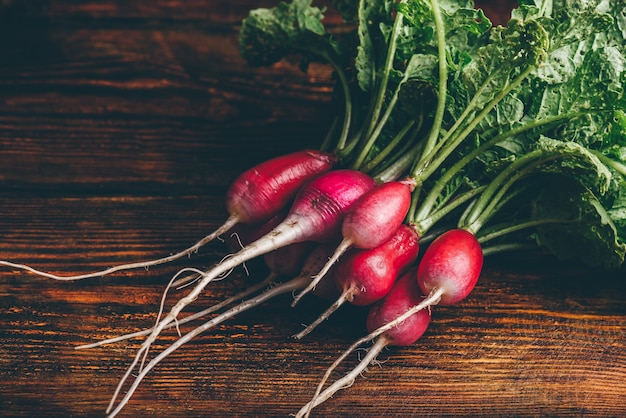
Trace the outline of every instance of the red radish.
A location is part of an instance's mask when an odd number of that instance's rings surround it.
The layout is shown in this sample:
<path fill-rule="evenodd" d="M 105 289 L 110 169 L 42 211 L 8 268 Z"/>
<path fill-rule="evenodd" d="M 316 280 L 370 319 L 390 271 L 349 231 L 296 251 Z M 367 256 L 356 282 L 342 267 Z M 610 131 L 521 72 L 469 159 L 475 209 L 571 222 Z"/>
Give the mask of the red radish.
<path fill-rule="evenodd" d="M 367 331 L 371 333 L 394 320 L 405 312 L 411 307 L 422 302 L 425 298 L 424 294 L 416 284 L 414 278 L 415 270 L 412 269 L 398 280 L 392 289 L 384 299 L 370 309 L 366 322 Z M 388 344 L 398 346 L 407 346 L 412 344 L 418 340 L 426 330 L 430 321 L 431 315 L 431 310 L 423 310 L 407 318 L 401 324 L 386 331 L 378 337 L 387 340 Z"/>
<path fill-rule="evenodd" d="M 375 187 L 374 179 L 363 173 L 355 170 L 333 170 L 314 179 L 301 189 L 285 219 L 276 227 L 263 237 L 253 242 L 204 273 L 195 287 L 175 304 L 167 315 L 158 319 L 151 333 L 138 351 L 134 360 L 118 387 L 106 412 L 111 410 L 121 387 L 142 356 L 146 355 L 151 345 L 166 326 L 175 321 L 179 313 L 196 299 L 209 282 L 248 260 L 293 243 L 307 241 L 322 242 L 332 242 L 339 239 L 341 228 L 341 223 L 345 214 L 363 194 Z"/>
<path fill-rule="evenodd" d="M 334 277 L 338 290 L 350 293 L 349 301 L 358 306 L 365 306 L 373 303 L 385 296 L 391 288 L 395 282 L 398 275 L 416 260 L 419 250 L 419 237 L 413 229 L 406 225 L 401 225 L 389 240 L 375 248 L 368 250 L 358 250 L 337 265 Z"/>
<path fill-rule="evenodd" d="M 313 408 L 321 404 L 340 390 L 352 385 L 355 380 L 386 346 L 407 346 L 412 344 L 422 336 L 428 327 L 431 318 L 430 310 L 421 310 L 406 318 L 402 322 L 380 334 L 372 336 L 378 329 L 392 322 L 412 307 L 422 302 L 424 295 L 415 280 L 415 269 L 411 269 L 400 277 L 386 296 L 370 309 L 366 322 L 369 335 L 357 341 L 336 360 L 326 372 L 318 387 L 311 401 L 301 408 L 296 417 L 308 416 Z M 375 338 L 378 337 L 358 365 L 323 391 L 321 390 L 332 372 L 347 356 L 362 344 Z"/>
<path fill-rule="evenodd" d="M 473 234 L 463 229 L 454 229 L 445 232 L 434 240 L 427 249 L 419 265 L 417 273 L 417 282 L 423 292 L 431 297 L 439 295 L 438 305 L 452 305 L 466 298 L 472 291 L 480 275 L 483 263 L 483 252 L 480 244 Z"/>
<path fill-rule="evenodd" d="M 383 298 L 389 291 L 402 271 L 412 264 L 417 258 L 419 250 L 418 235 L 413 229 L 406 225 L 401 225 L 393 236 L 384 243 L 372 249 L 352 249 L 336 264 L 332 277 L 337 289 L 341 293 L 331 306 L 311 324 L 294 337 L 299 339 L 311 332 L 312 330 L 346 302 L 359 306 L 369 305 Z"/>
<path fill-rule="evenodd" d="M 314 279 L 300 294 L 296 296 L 292 304 L 293 307 L 306 293 L 312 290 L 344 252 L 353 247 L 364 249 L 374 248 L 388 241 L 402 223 L 409 209 L 411 202 L 411 194 L 415 186 L 414 180 L 404 180 L 380 184 L 362 196 L 347 213 L 342 223 L 342 235 L 343 239 L 332 256 L 322 270 L 316 275 Z"/>
<path fill-rule="evenodd" d="M 0 261 L 0 265 L 21 269 L 45 277 L 57 280 L 76 280 L 104 276 L 118 271 L 149 267 L 174 261 L 195 252 L 200 248 L 217 237 L 225 233 L 238 223 L 251 224 L 261 223 L 268 220 L 291 202 L 303 185 L 322 174 L 331 170 L 337 160 L 332 154 L 316 150 L 303 150 L 280 156 L 261 163 L 241 174 L 232 184 L 226 193 L 226 206 L 229 216 L 223 225 L 187 249 L 163 258 L 142 262 L 138 262 L 120 265 L 104 270 L 87 274 L 64 277 L 41 271 L 28 266 L 7 261 Z"/>
<path fill-rule="evenodd" d="M 248 224 L 266 221 L 292 201 L 294 197 L 305 183 L 325 172 L 330 171 L 336 161 L 335 157 L 330 154 L 316 150 L 304 150 L 281 156 L 268 160 L 242 173 L 231 185 L 226 194 L 226 207 L 230 216 L 226 223 L 236 223 L 240 222 Z"/>
<path fill-rule="evenodd" d="M 277 296 L 298 290 L 305 286 L 311 279 L 312 275 L 322 267 L 332 252 L 333 247 L 326 245 L 317 245 L 306 259 L 299 275 L 292 279 L 283 283 L 268 287 L 266 291 L 256 296 L 242 302 L 183 335 L 175 342 L 140 369 L 138 374 L 123 398 L 109 416 L 113 417 L 123 408 L 148 372 L 167 356 L 199 334 L 208 330 L 239 314 L 259 305 Z M 143 331 L 88 345 L 82 346 L 77 348 L 88 348 L 139 336 L 151 334 L 152 329 Z M 169 328 L 186 323 L 204 316 L 213 311 L 209 309 L 190 315 L 180 320 L 176 324 L 172 323 L 166 327 Z M 127 372 L 119 386 L 121 386 L 129 375 Z M 136 358 L 133 367 L 137 361 Z"/>

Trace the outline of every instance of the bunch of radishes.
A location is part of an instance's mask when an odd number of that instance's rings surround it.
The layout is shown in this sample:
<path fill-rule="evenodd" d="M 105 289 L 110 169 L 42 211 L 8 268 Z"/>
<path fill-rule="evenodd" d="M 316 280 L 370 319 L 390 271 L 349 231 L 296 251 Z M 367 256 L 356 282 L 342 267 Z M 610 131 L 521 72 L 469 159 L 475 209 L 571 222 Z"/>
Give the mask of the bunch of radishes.
<path fill-rule="evenodd" d="M 305 63 L 321 58 L 333 66 L 343 107 L 320 150 L 306 150 L 276 157 L 244 172 L 231 186 L 225 198 L 229 216 L 224 225 L 184 251 L 156 260 L 127 264 L 81 276 L 61 277 L 8 261 L 0 263 L 55 279 L 75 280 L 164 263 L 189 255 L 216 237 L 236 233 L 242 248 L 205 271 L 186 267 L 173 277 L 167 287 L 190 286 L 190 290 L 167 313 L 160 311 L 154 328 L 84 346 L 91 347 L 127 338 L 146 337 L 115 392 L 107 412 L 113 417 L 123 408 L 147 373 L 159 362 L 195 336 L 279 294 L 294 293 L 293 305 L 310 292 L 322 296 L 329 306 L 314 322 L 294 335 L 301 339 L 345 303 L 371 307 L 365 320 L 369 334 L 352 344 L 327 371 L 311 400 L 297 414 L 306 417 L 313 408 L 353 381 L 384 347 L 411 345 L 426 331 L 433 305 L 453 305 L 469 295 L 479 278 L 485 254 L 505 250 L 542 246 L 559 255 L 575 256 L 593 248 L 591 262 L 610 267 L 622 266 L 626 252 L 626 165 L 623 139 L 626 135 L 626 101 L 622 81 L 626 80 L 626 34 L 610 16 L 626 12 L 618 3 L 587 1 L 584 7 L 546 1 L 520 2 L 507 27 L 494 27 L 470 0 L 455 2 L 432 0 L 378 0 L 340 3 L 348 21 L 356 24 L 356 31 L 336 35 L 324 31 L 322 10 L 311 5 L 311 0 L 293 0 L 273 8 L 253 10 L 243 24 L 240 37 L 244 57 L 253 65 L 270 65 L 289 53 L 302 53 Z M 205 310 L 179 318 L 186 307 L 196 301 L 210 282 L 225 277 L 238 265 L 262 256 L 271 272 L 264 280 Z M 193 329 L 151 360 L 147 353 L 162 331 L 226 308 L 223 312 Z M 358 366 L 324 389 L 324 384 L 341 361 L 359 346 L 376 340 Z M 575 250 L 558 244 L 575 236 L 581 238 Z M 119 396 L 133 372 L 137 373 L 119 403 Z"/>
<path fill-rule="evenodd" d="M 151 330 L 93 344 L 88 347 L 135 336 L 148 335 L 120 384 L 109 408 L 110 415 L 115 416 L 128 401 L 144 376 L 165 357 L 195 336 L 246 310 L 280 294 L 299 291 L 294 300 L 294 305 L 306 292 L 325 288 L 324 298 L 338 298 L 320 318 L 295 336 L 300 339 L 343 303 L 348 302 L 363 306 L 376 304 L 367 319 L 367 326 L 373 332 L 358 344 L 381 335 L 362 365 L 325 391 L 309 405 L 318 404 L 344 385 L 344 379 L 352 379 L 386 345 L 409 345 L 425 331 L 430 315 L 429 306 L 439 303 L 448 305 L 460 301 L 470 293 L 479 276 L 483 258 L 481 247 L 474 235 L 462 229 L 452 229 L 440 235 L 429 245 L 416 271 L 414 267 L 418 256 L 419 236 L 415 228 L 404 223 L 409 208 L 414 182 L 409 179 L 380 183 L 360 171 L 332 168 L 333 156 L 322 152 L 308 150 L 279 157 L 246 171 L 233 184 L 227 194 L 227 207 L 230 213 L 228 224 L 243 223 L 251 230 L 270 230 L 209 270 L 197 273 L 195 286 L 164 315 Z M 245 262 L 263 255 L 271 271 L 270 282 L 277 277 L 294 276 L 291 280 L 278 284 L 272 284 L 266 280 L 261 283 L 268 286 L 265 291 L 232 307 L 186 334 L 155 358 L 144 364 L 145 356 L 151 345 L 163 330 L 176 324 L 188 322 L 260 290 L 258 284 L 219 305 L 182 319 L 177 319 L 182 310 L 197 299 L 207 284 Z M 114 406 L 117 395 L 139 363 L 139 371 L 122 400 Z M 278 202 L 288 203 L 293 199 L 289 212 L 273 227 L 284 208 Z"/>
<path fill-rule="evenodd" d="M 366 323 L 371 333 L 356 345 L 381 335 L 360 366 L 316 397 L 306 408 L 320 403 L 344 385 L 346 379 L 353 379 L 385 345 L 409 345 L 423 334 L 430 318 L 429 305 L 452 304 L 464 299 L 471 291 L 479 276 L 483 258 L 481 247 L 474 235 L 462 229 L 452 229 L 439 235 L 428 247 L 416 269 L 421 235 L 428 229 L 405 223 L 415 182 L 410 178 L 380 183 L 361 171 L 336 167 L 337 157 L 327 152 L 306 150 L 270 159 L 246 171 L 233 182 L 226 195 L 226 206 L 229 216 L 224 225 L 188 249 L 168 258 L 124 265 L 92 274 L 61 278 L 71 280 L 107 274 L 112 271 L 155 265 L 186 255 L 220 235 L 239 228 L 239 241 L 244 247 L 207 271 L 183 268 L 170 282 L 170 286 L 195 284 L 151 329 L 79 347 L 86 348 L 134 337 L 147 336 L 131 365 L 119 384 L 107 412 L 113 417 L 124 407 L 146 374 L 168 355 L 197 335 L 277 295 L 299 291 L 292 305 L 310 291 L 336 301 L 315 322 L 294 336 L 300 339 L 345 302 L 361 306 L 373 305 Z M 179 319 L 181 312 L 198 298 L 209 283 L 248 261 L 262 255 L 271 273 L 265 280 L 203 311 Z M 197 319 L 257 293 L 180 337 L 176 342 L 148 362 L 146 356 L 152 344 L 163 330 Z M 137 374 L 119 403 L 115 403 L 127 380 L 138 366 Z M 283 277 L 293 277 L 282 283 L 275 282 Z M 192 274 L 181 278 L 184 273 Z"/>

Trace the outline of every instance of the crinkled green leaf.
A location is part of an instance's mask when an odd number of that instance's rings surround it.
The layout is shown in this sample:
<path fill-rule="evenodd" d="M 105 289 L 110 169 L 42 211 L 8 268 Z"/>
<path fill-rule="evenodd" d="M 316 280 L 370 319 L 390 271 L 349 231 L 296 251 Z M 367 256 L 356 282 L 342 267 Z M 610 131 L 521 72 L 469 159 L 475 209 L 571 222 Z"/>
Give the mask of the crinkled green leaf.
<path fill-rule="evenodd" d="M 623 263 L 626 251 L 626 245 L 619 240 L 616 227 L 614 222 L 596 196 L 578 181 L 555 176 L 541 191 L 537 198 L 533 202 L 533 216 L 537 219 L 557 219 L 561 221 L 538 227 L 536 239 L 539 246 L 546 248 L 563 260 L 573 259 L 580 260 L 592 267 L 611 269 L 620 267 Z"/>
<path fill-rule="evenodd" d="M 252 10 L 247 18 L 243 21 L 239 36 L 240 51 L 242 56 L 251 66 L 264 66 L 271 65 L 292 53 L 300 53 L 306 60 L 313 59 L 321 55 L 328 59 L 331 53 L 337 57 L 342 56 L 338 46 L 326 32 L 322 21 L 323 17 L 323 11 L 317 7 L 311 6 L 312 0 L 292 0 L 291 3 L 282 2 L 272 9 L 262 8 Z"/>
<path fill-rule="evenodd" d="M 600 194 L 604 194 L 609 190 L 612 178 L 612 172 L 601 161 L 595 154 L 583 146 L 575 142 L 570 141 L 566 142 L 541 136 L 537 142 L 537 149 L 541 150 L 547 155 L 554 155 L 558 157 L 540 165 L 536 171 L 541 172 L 554 173 L 575 179 Z"/>
<path fill-rule="evenodd" d="M 357 31 L 359 43 L 355 60 L 355 65 L 359 87 L 364 91 L 368 92 L 372 90 L 376 82 L 377 71 L 381 71 L 385 57 L 385 53 L 387 49 L 387 39 L 389 35 L 382 30 L 380 26 L 389 25 L 391 21 L 391 14 L 390 10 L 391 6 L 388 1 L 363 0 L 359 2 L 357 22 L 358 26 Z"/>
<path fill-rule="evenodd" d="M 329 2 L 335 10 L 337 10 L 341 15 L 345 22 L 351 23 L 357 20 L 359 2 L 352 0 L 329 0 Z"/>

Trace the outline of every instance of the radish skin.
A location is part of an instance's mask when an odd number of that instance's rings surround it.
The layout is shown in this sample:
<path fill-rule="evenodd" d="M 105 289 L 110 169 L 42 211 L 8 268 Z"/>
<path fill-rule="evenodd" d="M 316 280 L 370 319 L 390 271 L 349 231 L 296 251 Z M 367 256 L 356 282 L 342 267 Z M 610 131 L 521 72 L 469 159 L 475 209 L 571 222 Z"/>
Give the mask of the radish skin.
<path fill-rule="evenodd" d="M 434 240 L 427 249 L 418 267 L 417 276 L 418 284 L 424 293 L 429 295 L 435 292 L 442 292 L 438 303 L 445 306 L 455 304 L 466 298 L 474 288 L 481 273 L 483 262 L 483 255 L 481 245 L 473 234 L 463 229 L 454 229 L 445 232 Z"/>
<path fill-rule="evenodd" d="M 350 371 L 332 384 L 322 392 L 322 388 L 332 372 L 347 356 L 364 343 L 374 339 L 371 333 L 355 342 L 331 365 L 320 382 L 311 401 L 304 405 L 296 415 L 297 418 L 308 417 L 312 409 L 324 402 L 338 391 L 351 385 L 357 378 L 386 346 L 407 346 L 412 344 L 422 336 L 428 327 L 431 317 L 430 309 L 416 312 L 394 327 L 379 335 L 362 360 Z M 398 279 L 391 290 L 386 296 L 370 309 L 366 322 L 368 331 L 373 332 L 390 322 L 394 322 L 397 317 L 424 299 L 424 295 L 415 281 L 415 269 L 410 269 Z"/>
<path fill-rule="evenodd" d="M 347 213 L 342 223 L 342 240 L 335 252 L 326 264 L 303 291 L 295 297 L 291 306 L 295 306 L 302 297 L 313 289 L 330 268 L 345 252 L 351 248 L 371 249 L 381 245 L 392 237 L 395 232 L 402 223 L 409 209 L 411 202 L 411 194 L 415 187 L 415 183 L 409 180 L 404 180 L 380 184 L 362 196 Z"/>
<path fill-rule="evenodd" d="M 419 246 L 419 239 L 417 233 L 407 225 L 401 225 L 390 239 L 373 249 L 353 249 L 347 253 L 345 258 L 341 259 L 336 265 L 331 277 L 339 294 L 332 305 L 312 323 L 293 337 L 300 339 L 311 332 L 318 325 L 326 319 L 346 302 L 359 306 L 367 306 L 381 299 L 389 292 L 399 275 L 418 258 Z"/>
<path fill-rule="evenodd" d="M 277 157 L 266 161 L 242 173 L 231 185 L 226 194 L 226 207 L 229 214 L 240 222 L 246 224 L 260 223 L 266 221 L 290 203 L 305 183 L 325 172 L 330 171 L 336 162 L 336 158 L 331 154 L 316 150 L 303 150 Z"/>
<path fill-rule="evenodd" d="M 163 318 L 158 317 L 155 326 L 138 351 L 135 358 L 121 382 L 110 403 L 107 413 L 111 410 L 121 386 L 142 357 L 146 356 L 151 345 L 166 326 L 175 321 L 179 313 L 187 306 L 197 299 L 208 283 L 224 274 L 246 261 L 290 244 L 304 241 L 331 242 L 340 236 L 341 222 L 345 214 L 360 197 L 375 186 L 374 180 L 364 173 L 354 170 L 334 170 L 316 178 L 301 189 L 284 221 L 263 237 L 245 247 L 239 252 L 224 260 L 205 273 L 194 288 L 177 302 Z"/>
<path fill-rule="evenodd" d="M 227 232 L 240 223 L 249 224 L 260 223 L 268 220 L 291 202 L 303 185 L 322 174 L 331 170 L 337 161 L 336 157 L 329 153 L 316 150 L 303 150 L 270 159 L 242 173 L 231 185 L 226 194 L 226 206 L 229 216 L 225 222 L 213 232 L 186 249 L 166 257 L 147 261 L 124 264 L 96 272 L 71 276 L 61 276 L 42 271 L 23 264 L 0 260 L 0 265 L 25 271 L 54 280 L 71 281 L 99 277 L 121 271 L 150 267 L 171 262 L 194 253 L 211 241 Z"/>

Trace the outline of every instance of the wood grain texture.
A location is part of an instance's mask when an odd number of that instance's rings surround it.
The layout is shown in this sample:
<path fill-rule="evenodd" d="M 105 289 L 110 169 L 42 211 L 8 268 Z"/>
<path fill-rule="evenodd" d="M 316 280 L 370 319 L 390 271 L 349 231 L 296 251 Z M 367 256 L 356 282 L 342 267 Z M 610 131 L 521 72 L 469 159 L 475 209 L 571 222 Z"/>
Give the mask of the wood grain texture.
<path fill-rule="evenodd" d="M 265 69 L 251 69 L 238 57 L 237 28 L 250 8 L 275 4 L 271 0 L 191 1 L 16 1 L 0 3 L 0 257 L 60 274 L 84 273 L 128 261 L 158 257 L 186 247 L 217 226 L 225 216 L 222 196 L 232 178 L 253 164 L 283 152 L 318 144 L 331 117 L 331 75 L 325 66 L 315 66 L 305 75 L 293 61 Z M 558 263 L 534 253 L 490 258 L 474 294 L 460 306 L 435 308 L 431 329 L 414 347 L 386 350 L 362 378 L 315 411 L 319 417 L 442 416 L 626 416 L 626 284 L 623 271 L 606 273 Z M 154 322 L 164 285 L 181 266 L 209 267 L 225 253 L 224 245 L 215 241 L 192 257 L 170 265 L 79 282 L 56 282 L 6 268 L 0 274 L 0 413 L 4 417 L 100 417 L 139 344 L 138 339 L 89 350 L 74 350 L 75 346 L 148 327 Z M 363 309 L 343 308 L 302 342 L 289 338 L 325 308 L 317 300 L 305 299 L 293 310 L 286 294 L 193 340 L 158 366 L 143 383 L 121 416 L 200 417 L 252 416 L 286 417 L 308 400 L 328 365 L 363 331 Z M 226 280 L 211 284 L 192 309 L 197 311 L 236 292 L 265 273 L 259 265 L 251 264 L 251 278 L 239 268 Z M 154 348 L 155 354 L 176 339 L 175 331 L 167 331 Z M 356 354 L 346 361 L 346 368 L 357 363 Z"/>

